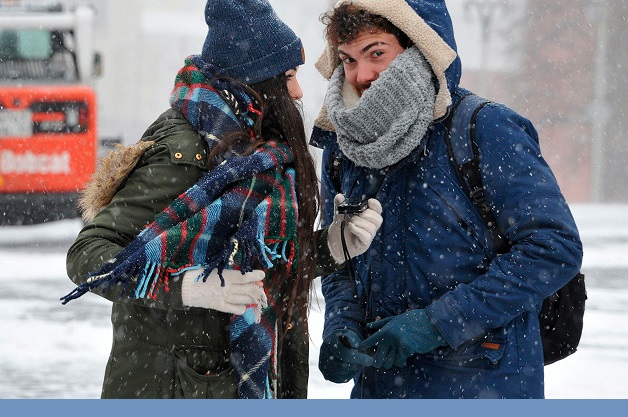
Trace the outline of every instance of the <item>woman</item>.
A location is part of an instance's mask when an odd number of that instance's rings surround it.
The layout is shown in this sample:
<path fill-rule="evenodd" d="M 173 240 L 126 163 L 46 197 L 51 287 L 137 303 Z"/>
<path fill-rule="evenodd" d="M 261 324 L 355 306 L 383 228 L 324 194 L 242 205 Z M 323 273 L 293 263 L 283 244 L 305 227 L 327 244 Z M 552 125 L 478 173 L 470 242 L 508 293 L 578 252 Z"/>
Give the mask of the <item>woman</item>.
<path fill-rule="evenodd" d="M 319 200 L 316 173 L 307 145 L 302 118 L 294 100 L 302 98 L 295 71 L 305 61 L 300 39 L 278 18 L 268 2 L 258 1 L 208 1 L 204 12 L 209 31 L 200 56 L 190 56 L 178 73 L 168 109 L 152 124 L 137 144 L 119 150 L 103 160 L 81 203 L 88 223 L 67 253 L 67 274 L 79 287 L 64 298 L 64 304 L 90 290 L 112 301 L 113 345 L 105 375 L 102 398 L 306 398 L 308 374 L 307 304 L 314 272 L 315 248 L 309 242 L 326 240 L 325 234 L 312 235 Z M 325 244 L 320 263 L 336 266 Z"/>

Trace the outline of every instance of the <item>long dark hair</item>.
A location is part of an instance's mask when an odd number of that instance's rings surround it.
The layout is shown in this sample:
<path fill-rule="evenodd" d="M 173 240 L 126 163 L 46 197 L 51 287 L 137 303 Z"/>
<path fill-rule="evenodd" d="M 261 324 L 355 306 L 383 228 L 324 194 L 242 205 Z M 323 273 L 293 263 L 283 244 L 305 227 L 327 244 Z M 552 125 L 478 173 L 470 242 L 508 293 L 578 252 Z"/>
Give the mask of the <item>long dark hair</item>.
<path fill-rule="evenodd" d="M 287 84 L 288 78 L 284 73 L 275 77 L 247 86 L 236 81 L 230 80 L 246 90 L 254 99 L 260 112 L 252 128 L 253 138 L 245 131 L 236 132 L 222 139 L 212 150 L 209 156 L 210 162 L 219 160 L 224 153 L 236 148 L 242 148 L 242 144 L 246 144 L 243 154 L 249 154 L 270 138 L 283 141 L 288 144 L 294 155 L 294 167 L 296 174 L 296 188 L 299 224 L 297 226 L 297 241 L 299 248 L 296 277 L 291 277 L 284 267 L 279 271 L 278 278 L 272 285 L 283 294 L 281 308 L 286 312 L 284 334 L 291 322 L 295 313 L 299 313 L 298 319 L 305 319 L 310 298 L 315 269 L 316 246 L 313 237 L 314 224 L 320 204 L 319 186 L 313 158 L 309 150 L 301 110 L 297 103 L 291 98 Z"/>

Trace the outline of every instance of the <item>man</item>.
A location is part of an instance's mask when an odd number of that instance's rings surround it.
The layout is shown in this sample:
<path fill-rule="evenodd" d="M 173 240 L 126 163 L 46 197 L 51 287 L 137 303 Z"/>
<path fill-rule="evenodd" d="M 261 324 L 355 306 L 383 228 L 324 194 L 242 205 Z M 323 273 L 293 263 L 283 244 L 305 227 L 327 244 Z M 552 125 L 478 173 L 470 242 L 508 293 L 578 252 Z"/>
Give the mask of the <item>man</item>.
<path fill-rule="evenodd" d="M 322 175 L 325 224 L 330 224 L 330 235 L 343 219 L 333 209 L 343 198 L 376 198 L 382 205 L 383 223 L 369 250 L 333 274 L 321 277 L 326 304 L 325 322 L 319 367 L 326 379 L 339 383 L 354 380 L 351 398 L 544 398 L 543 354 L 537 314 L 542 300 L 567 283 L 581 267 L 582 248 L 576 225 L 551 171 L 541 156 L 536 132 L 530 121 L 502 105 L 485 106 L 478 114 L 475 135 L 482 164 L 482 178 L 490 206 L 500 230 L 510 242 L 509 252 L 497 255 L 483 220 L 457 179 L 445 145 L 447 122 L 453 107 L 467 91 L 459 87 L 461 65 L 456 49 L 451 20 L 443 0 L 357 0 L 340 2 L 324 16 L 328 46 L 316 67 L 330 82 L 324 108 L 314 127 L 311 143 L 324 149 Z"/>

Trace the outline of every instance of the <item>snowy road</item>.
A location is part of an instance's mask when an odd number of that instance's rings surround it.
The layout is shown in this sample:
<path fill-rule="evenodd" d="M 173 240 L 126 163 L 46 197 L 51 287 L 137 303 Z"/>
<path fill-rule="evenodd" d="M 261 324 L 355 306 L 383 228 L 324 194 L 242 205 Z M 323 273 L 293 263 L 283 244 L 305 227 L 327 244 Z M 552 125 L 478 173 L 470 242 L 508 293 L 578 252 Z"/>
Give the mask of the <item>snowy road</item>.
<path fill-rule="evenodd" d="M 98 398 L 111 341 L 110 304 L 96 296 L 86 296 L 63 307 L 58 299 L 74 287 L 65 274 L 65 251 L 81 226 L 76 222 L 59 222 L 51 225 L 0 229 L 0 387 L 0 399 L 15 398 Z M 573 206 L 585 247 L 583 272 L 587 275 L 588 299 L 584 333 L 579 350 L 574 356 L 546 368 L 546 397 L 551 398 L 628 398 L 628 245 L 628 206 L 586 206 Z M 348 398 L 350 384 L 336 385 L 324 381 L 316 366 L 322 328 L 322 298 L 319 306 L 312 310 L 310 319 L 312 336 L 311 349 L 310 398 Z"/>

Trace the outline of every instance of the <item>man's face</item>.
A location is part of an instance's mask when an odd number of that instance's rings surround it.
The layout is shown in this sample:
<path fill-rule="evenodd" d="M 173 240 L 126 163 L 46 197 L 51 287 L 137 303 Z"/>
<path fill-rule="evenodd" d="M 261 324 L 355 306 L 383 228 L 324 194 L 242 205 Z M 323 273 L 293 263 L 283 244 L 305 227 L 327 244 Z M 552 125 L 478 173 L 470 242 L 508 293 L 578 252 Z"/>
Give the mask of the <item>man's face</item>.
<path fill-rule="evenodd" d="M 358 94 L 361 96 L 365 90 L 369 88 L 372 82 L 378 79 L 380 73 L 388 67 L 388 66 L 404 49 L 394 35 L 386 32 L 379 32 L 373 33 L 369 31 L 364 31 L 357 36 L 353 41 L 338 45 L 338 52 L 344 67 L 346 79 Z"/>

